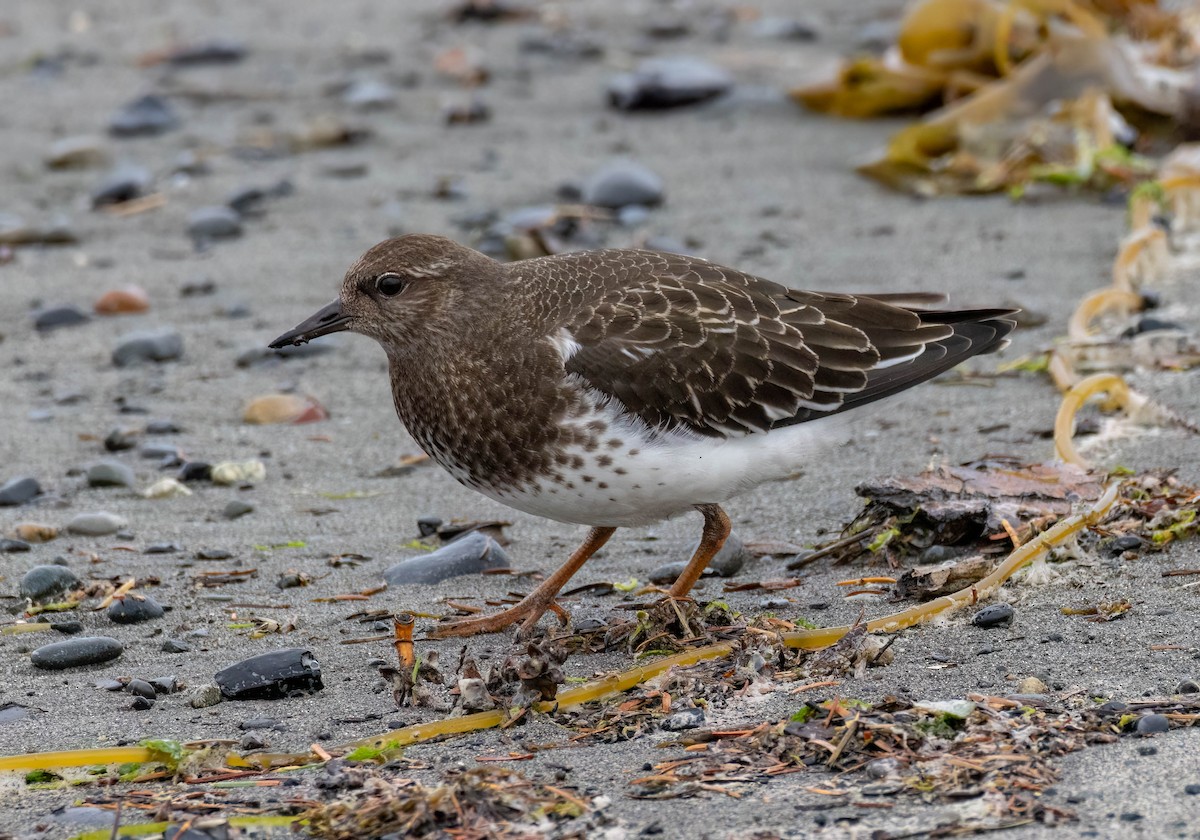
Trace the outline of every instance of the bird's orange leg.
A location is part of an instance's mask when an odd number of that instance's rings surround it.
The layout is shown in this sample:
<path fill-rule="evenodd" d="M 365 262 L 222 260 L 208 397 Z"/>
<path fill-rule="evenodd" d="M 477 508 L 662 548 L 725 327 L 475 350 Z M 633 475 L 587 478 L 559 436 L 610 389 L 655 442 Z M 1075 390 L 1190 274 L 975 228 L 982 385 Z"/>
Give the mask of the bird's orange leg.
<path fill-rule="evenodd" d="M 687 565 L 668 592 L 668 598 L 678 599 L 686 597 L 695 583 L 714 556 L 720 551 L 731 530 L 731 523 L 728 516 L 718 504 L 705 504 L 696 506 L 704 517 L 704 523 L 701 541 Z"/>
<path fill-rule="evenodd" d="M 438 639 L 501 631 L 520 620 L 524 619 L 519 635 L 524 639 L 529 636 L 546 610 L 550 607 L 559 591 L 593 554 L 603 546 L 617 529 L 612 527 L 596 527 L 591 530 L 584 542 L 560 568 L 517 604 L 499 613 L 437 625 L 428 634 L 428 638 Z"/>

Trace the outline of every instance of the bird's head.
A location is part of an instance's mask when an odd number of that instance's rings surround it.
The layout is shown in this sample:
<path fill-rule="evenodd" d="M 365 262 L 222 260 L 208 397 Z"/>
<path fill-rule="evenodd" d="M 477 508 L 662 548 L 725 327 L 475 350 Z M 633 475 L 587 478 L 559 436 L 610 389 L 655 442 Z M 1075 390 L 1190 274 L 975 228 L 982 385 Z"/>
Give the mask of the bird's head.
<path fill-rule="evenodd" d="M 415 338 L 452 321 L 442 316 L 461 306 L 470 298 L 468 286 L 488 277 L 500 267 L 490 258 L 444 237 L 420 234 L 412 234 L 386 240 L 368 250 L 346 273 L 338 298 L 271 343 L 272 349 L 302 344 L 320 336 L 347 330 L 375 338 L 387 349 L 403 347 Z"/>

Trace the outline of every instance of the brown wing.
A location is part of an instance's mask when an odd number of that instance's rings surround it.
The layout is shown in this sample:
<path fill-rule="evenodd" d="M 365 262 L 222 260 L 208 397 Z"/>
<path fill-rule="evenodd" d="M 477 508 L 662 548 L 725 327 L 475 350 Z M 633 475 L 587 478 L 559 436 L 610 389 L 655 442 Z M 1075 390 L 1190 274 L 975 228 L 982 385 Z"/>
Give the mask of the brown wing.
<path fill-rule="evenodd" d="M 649 425 L 666 429 L 687 429 L 706 436 L 737 436 L 802 422 L 876 400 L 928 379 L 974 354 L 997 348 L 1014 325 L 1007 310 L 925 311 L 942 298 L 925 294 L 870 296 L 805 292 L 690 257 L 641 251 L 601 251 L 549 258 L 542 264 L 546 276 L 573 277 L 562 326 L 579 346 L 564 365 L 589 387 L 616 400 Z"/>

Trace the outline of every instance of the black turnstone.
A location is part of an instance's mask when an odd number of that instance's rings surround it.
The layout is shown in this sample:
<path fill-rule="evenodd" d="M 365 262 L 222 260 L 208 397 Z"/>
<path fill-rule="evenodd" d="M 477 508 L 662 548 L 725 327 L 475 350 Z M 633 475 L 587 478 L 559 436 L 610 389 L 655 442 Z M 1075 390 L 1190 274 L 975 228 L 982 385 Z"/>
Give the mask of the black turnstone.
<path fill-rule="evenodd" d="M 420 446 L 458 481 L 513 508 L 555 520 L 592 526 L 586 541 L 566 563 L 516 606 L 496 614 L 437 625 L 431 635 L 442 637 L 497 631 L 521 620 L 528 635 L 564 584 L 619 527 L 643 525 L 696 509 L 704 516 L 703 540 L 668 596 L 684 597 L 725 540 L 731 524 L 720 503 L 761 483 L 791 476 L 841 435 L 846 413 L 927 380 L 974 355 L 1001 348 L 1015 325 L 1009 309 L 948 310 L 939 294 L 858 295 L 802 291 L 689 256 L 634 250 L 598 250 L 501 263 L 443 237 L 408 235 L 380 242 L 348 270 L 338 299 L 271 343 L 275 349 L 346 329 L 375 338 L 386 352 L 396 413 Z"/>

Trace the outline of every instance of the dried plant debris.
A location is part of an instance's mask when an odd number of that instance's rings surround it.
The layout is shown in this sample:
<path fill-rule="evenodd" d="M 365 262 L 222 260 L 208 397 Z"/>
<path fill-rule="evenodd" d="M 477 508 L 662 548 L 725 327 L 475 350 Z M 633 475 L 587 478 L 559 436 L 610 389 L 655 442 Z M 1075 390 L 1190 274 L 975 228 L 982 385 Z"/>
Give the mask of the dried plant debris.
<path fill-rule="evenodd" d="M 1120 737 L 1144 731 L 1137 721 L 1150 714 L 1163 715 L 1173 728 L 1194 725 L 1200 701 L 1193 697 L 1148 699 L 1129 704 L 1098 701 L 1078 694 L 1059 699 L 1048 696 L 992 697 L 972 694 L 967 699 L 925 703 L 890 697 L 875 705 L 842 697 L 807 703 L 788 719 L 732 731 L 695 730 L 668 744 L 688 751 L 658 763 L 651 774 L 633 781 L 634 796 L 659 799 L 699 795 L 707 790 L 738 795 L 738 783 L 760 783 L 778 775 L 801 772 L 821 772 L 818 792 L 855 801 L 866 795 L 878 802 L 887 797 L 913 797 L 942 802 L 979 800 L 956 830 L 990 830 L 1024 819 L 1050 823 L 1073 818 L 1073 814 L 1045 803 L 1041 794 L 1059 778 L 1054 759 L 1089 746 L 1113 742 Z"/>
<path fill-rule="evenodd" d="M 327 803 L 314 805 L 302 815 L 306 833 L 329 840 L 356 840 L 363 837 L 396 837 L 525 838 L 543 835 L 557 824 L 576 819 L 586 814 L 590 803 L 568 791 L 534 782 L 507 768 L 487 766 L 452 772 L 437 787 L 427 787 L 411 779 L 390 778 L 377 771 L 364 771 L 342 795 Z"/>

